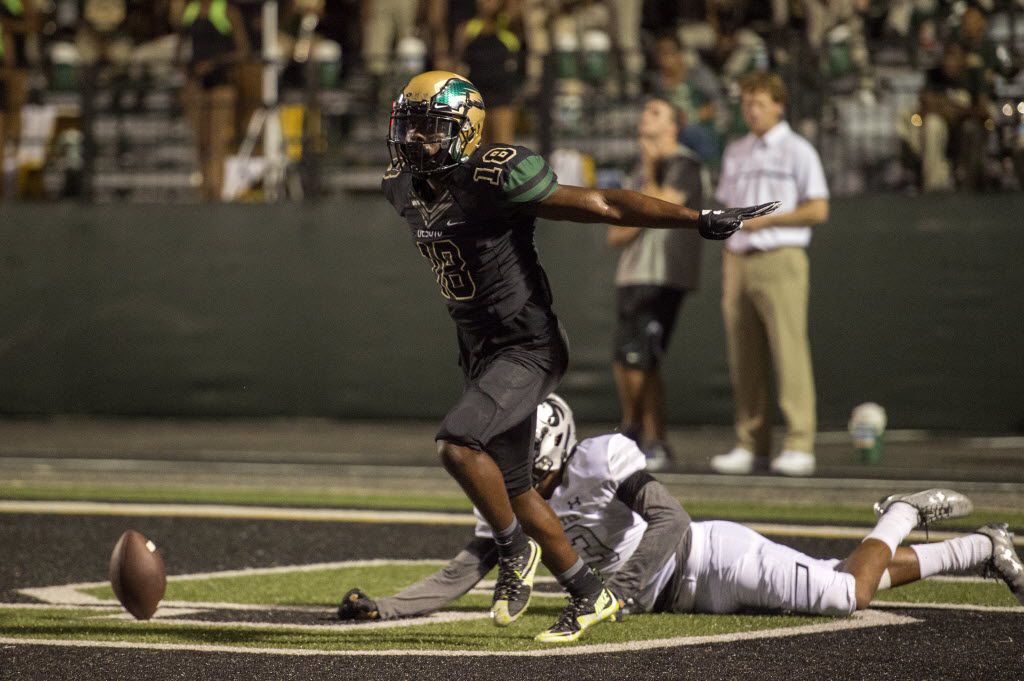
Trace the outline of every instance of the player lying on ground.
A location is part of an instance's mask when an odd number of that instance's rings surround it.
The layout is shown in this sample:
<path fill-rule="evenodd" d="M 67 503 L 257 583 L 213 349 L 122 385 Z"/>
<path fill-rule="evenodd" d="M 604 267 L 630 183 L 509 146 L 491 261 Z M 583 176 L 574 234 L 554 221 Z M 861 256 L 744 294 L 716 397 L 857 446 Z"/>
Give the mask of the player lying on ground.
<path fill-rule="evenodd" d="M 536 638 L 542 641 L 574 640 L 589 626 L 613 615 L 619 605 L 599 577 L 582 561 L 565 536 L 556 516 L 531 485 L 531 448 L 536 408 L 558 385 L 567 368 L 569 349 L 552 306 L 552 294 L 532 240 L 536 218 L 672 229 L 697 229 L 707 239 L 724 239 L 740 228 L 743 220 L 775 211 L 775 203 L 750 208 L 696 211 L 625 190 L 599 190 L 561 185 L 543 158 L 522 146 L 480 144 L 484 120 L 484 100 L 471 82 L 453 73 L 434 71 L 417 75 L 405 86 L 392 108 L 388 141 L 392 161 L 381 182 L 384 195 L 410 227 L 417 249 L 428 260 L 457 329 L 459 363 L 465 377 L 463 395 L 447 414 L 436 437 L 440 458 L 495 533 L 499 571 L 492 608 L 493 623 L 506 627 L 525 613 L 537 565 L 542 561 L 572 597 L 562 618 Z"/>
<path fill-rule="evenodd" d="M 898 546 L 914 526 L 933 520 L 965 516 L 972 509 L 969 499 L 951 490 L 930 490 L 914 494 L 889 496 L 875 505 L 878 524 L 846 559 L 819 560 L 774 542 L 739 524 L 721 521 L 693 522 L 668 490 L 645 471 L 645 456 L 632 440 L 617 434 L 587 439 L 576 445 L 571 411 L 559 397 L 553 394 L 539 407 L 534 456 L 537 489 L 548 501 L 574 544 L 592 567 L 599 568 L 627 612 L 730 613 L 749 609 L 829 615 L 848 615 L 869 605 L 877 589 L 895 587 L 941 573 L 978 572 L 1003 579 L 1024 605 L 1024 569 L 1005 524 L 987 525 L 975 533 L 941 542 L 904 547 Z M 342 619 L 389 619 L 423 615 L 439 609 L 475 586 L 496 564 L 497 552 L 490 529 L 478 514 L 475 538 L 444 568 L 392 596 L 374 599 L 355 588 L 344 595 L 338 613 Z"/>

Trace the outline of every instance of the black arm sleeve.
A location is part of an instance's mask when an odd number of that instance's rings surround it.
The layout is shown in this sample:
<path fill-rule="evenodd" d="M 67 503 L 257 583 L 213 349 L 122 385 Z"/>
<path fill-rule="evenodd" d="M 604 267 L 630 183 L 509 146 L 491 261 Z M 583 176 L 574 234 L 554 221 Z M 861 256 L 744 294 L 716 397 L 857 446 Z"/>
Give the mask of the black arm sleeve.
<path fill-rule="evenodd" d="M 689 532 L 690 517 L 678 502 L 664 486 L 644 470 L 635 473 L 620 484 L 617 494 L 619 499 L 647 521 L 648 525 L 637 548 L 628 560 L 607 582 L 608 587 L 621 598 L 639 598 L 643 593 L 646 601 L 636 602 L 637 610 L 648 611 L 653 607 L 656 594 L 644 594 L 649 584 L 653 581 L 670 557 L 676 554 L 680 544 Z"/>
<path fill-rule="evenodd" d="M 474 586 L 497 564 L 498 554 L 496 545 L 492 539 L 474 538 L 445 567 L 389 597 L 375 599 L 382 620 L 424 615 L 435 611 L 466 593 Z"/>

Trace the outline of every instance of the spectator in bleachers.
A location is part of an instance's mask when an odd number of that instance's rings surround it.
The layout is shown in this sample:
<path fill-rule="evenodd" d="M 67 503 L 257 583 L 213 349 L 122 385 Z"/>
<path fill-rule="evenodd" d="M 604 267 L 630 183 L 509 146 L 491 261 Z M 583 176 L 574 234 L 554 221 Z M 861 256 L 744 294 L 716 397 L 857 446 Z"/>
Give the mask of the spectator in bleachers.
<path fill-rule="evenodd" d="M 220 199 L 224 181 L 224 164 L 235 134 L 235 107 L 238 94 L 231 77 L 232 67 L 248 59 L 250 48 L 247 30 L 238 8 L 226 0 L 193 0 L 185 6 L 179 22 L 180 30 L 177 59 L 181 63 L 186 37 L 191 44 L 191 56 L 185 67 L 186 79 L 184 103 L 193 127 L 202 177 L 201 196 L 204 201 L 215 201 Z"/>
<path fill-rule="evenodd" d="M 362 11 L 363 39 L 363 60 L 365 69 L 379 85 L 380 79 L 391 69 L 395 46 L 402 40 L 412 36 L 416 22 L 418 5 L 417 0 L 363 0 Z"/>
<path fill-rule="evenodd" d="M 453 61 L 452 52 L 457 30 L 475 16 L 477 9 L 476 0 L 425 0 L 424 8 L 429 37 L 429 51 L 433 69 L 453 71 L 457 69 L 457 64 Z"/>
<path fill-rule="evenodd" d="M 618 61 L 625 85 L 625 92 L 630 95 L 639 94 L 644 63 L 644 58 L 640 42 L 644 0 L 609 0 L 613 13 L 610 33 L 618 56 Z"/>
<path fill-rule="evenodd" d="M 972 90 L 989 98 L 994 94 L 994 85 L 996 77 L 1012 78 L 1017 73 L 1018 68 L 1006 46 L 998 45 L 988 37 L 988 19 L 982 8 L 976 5 L 969 5 L 962 14 L 959 32 L 959 42 L 965 51 L 967 76 Z"/>
<path fill-rule="evenodd" d="M 483 93 L 487 112 L 487 125 L 484 129 L 483 142 L 510 143 L 514 141 L 521 79 L 521 57 L 520 18 L 518 14 L 518 3 L 505 0 L 477 0 L 477 14 L 457 29 L 452 57 L 464 74 Z"/>
<path fill-rule="evenodd" d="M 609 245 L 622 249 L 615 277 L 617 305 L 617 328 L 615 340 L 613 370 L 622 412 L 620 430 L 639 444 L 645 453 L 650 470 L 659 470 L 673 458 L 666 440 L 664 386 L 660 371 L 660 362 L 668 346 L 680 307 L 687 293 L 696 290 L 699 283 L 702 245 L 698 234 L 692 231 L 647 229 L 642 226 L 609 226 L 607 237 Z M 639 156 L 627 184 L 629 188 L 671 203 L 690 206 L 703 206 L 702 194 L 701 163 L 695 154 L 678 142 L 679 132 L 686 124 L 685 114 L 666 99 L 652 98 L 645 104 L 638 126 Z"/>
<path fill-rule="evenodd" d="M 746 74 L 754 71 L 767 69 L 768 65 L 768 57 L 767 48 L 763 39 L 755 33 L 743 25 L 741 18 L 732 14 L 709 14 L 710 22 L 715 32 L 714 44 L 705 56 L 705 62 L 718 73 L 727 89 L 737 86 L 739 79 Z"/>
<path fill-rule="evenodd" d="M 920 95 L 920 112 L 912 120 L 912 126 L 905 130 L 906 141 L 911 151 L 921 159 L 921 184 L 924 191 L 949 191 L 955 188 L 957 175 L 967 186 L 976 186 L 980 180 L 982 155 L 983 123 L 988 114 L 985 95 L 980 90 L 974 89 L 968 76 L 965 50 L 958 42 L 950 42 L 946 47 L 941 65 L 928 69 Z"/>
<path fill-rule="evenodd" d="M 5 26 L 0 22 L 0 199 L 3 199 L 5 193 L 6 177 L 5 171 L 6 133 L 5 121 L 6 117 L 6 79 L 13 66 L 13 55 L 10 51 L 5 49 Z"/>
<path fill-rule="evenodd" d="M 670 102 L 684 113 L 687 122 L 680 132 L 680 142 L 695 152 L 706 162 L 716 160 L 720 153 L 720 141 L 715 126 L 717 107 L 721 88 L 709 70 L 705 69 L 704 78 L 697 78 L 691 69 L 690 56 L 685 53 L 681 42 L 675 33 L 663 33 L 656 40 L 655 49 L 656 71 L 653 77 L 652 89 L 654 93 Z"/>
<path fill-rule="evenodd" d="M 3 196 L 5 172 L 2 167 L 7 149 L 15 150 L 21 135 L 21 109 L 27 99 L 29 62 L 27 46 L 31 38 L 37 31 L 36 23 L 37 13 L 33 3 L 27 3 L 22 0 L 0 0 L 0 39 L 3 45 L 0 60 L 3 65 L 3 76 L 0 86 L 3 90 L 0 100 L 5 119 L 0 126 L 0 196 Z"/>

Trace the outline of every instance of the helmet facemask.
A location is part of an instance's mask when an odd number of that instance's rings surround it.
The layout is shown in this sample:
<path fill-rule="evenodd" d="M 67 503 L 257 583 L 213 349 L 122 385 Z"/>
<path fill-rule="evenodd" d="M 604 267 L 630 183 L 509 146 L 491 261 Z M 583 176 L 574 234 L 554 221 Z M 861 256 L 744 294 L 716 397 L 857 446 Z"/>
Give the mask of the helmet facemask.
<path fill-rule="evenodd" d="M 388 143 L 392 167 L 421 176 L 436 174 L 452 169 L 462 162 L 478 141 L 483 118 L 483 102 L 470 83 L 454 76 L 446 82 L 427 100 L 400 95 L 392 108 L 389 128 Z M 477 110 L 471 118 L 470 111 Z"/>

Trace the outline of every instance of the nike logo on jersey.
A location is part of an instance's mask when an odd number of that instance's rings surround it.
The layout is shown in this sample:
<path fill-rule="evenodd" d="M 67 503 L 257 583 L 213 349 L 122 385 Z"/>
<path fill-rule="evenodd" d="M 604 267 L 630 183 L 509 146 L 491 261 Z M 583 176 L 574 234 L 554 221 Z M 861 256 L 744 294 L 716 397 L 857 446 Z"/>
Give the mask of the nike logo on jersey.
<path fill-rule="evenodd" d="M 451 227 L 451 226 L 455 226 L 465 224 L 465 221 L 455 221 L 449 220 L 446 222 L 446 226 Z"/>

